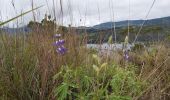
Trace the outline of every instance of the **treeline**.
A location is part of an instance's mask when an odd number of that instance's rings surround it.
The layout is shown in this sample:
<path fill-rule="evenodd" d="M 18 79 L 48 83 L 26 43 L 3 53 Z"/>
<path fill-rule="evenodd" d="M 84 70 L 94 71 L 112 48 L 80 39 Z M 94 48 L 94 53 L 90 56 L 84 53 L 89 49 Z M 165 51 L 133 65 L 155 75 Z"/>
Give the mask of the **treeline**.
<path fill-rule="evenodd" d="M 139 33 L 138 39 L 138 41 L 142 42 L 151 41 L 163 40 L 167 37 L 169 32 L 170 32 L 168 29 L 169 28 L 165 28 L 160 26 L 144 26 L 140 32 L 140 34 L 139 31 L 140 27 L 138 26 L 130 26 L 129 28 L 127 27 L 117 27 L 114 32 L 114 29 L 104 29 L 100 30 L 91 28 L 92 29 L 87 29 L 86 31 L 89 37 L 88 36 L 89 40 L 89 43 L 96 43 L 107 42 L 109 37 L 112 35 L 113 35 L 113 42 L 115 39 L 117 42 L 121 42 L 124 41 L 125 36 L 128 34 L 128 29 L 129 31 L 130 39 L 130 43 L 131 41 L 132 43 L 135 38 L 136 34 Z M 78 32 L 82 33 L 83 32 L 82 30 L 78 30 Z M 116 40 L 115 38 L 115 33 L 116 35 Z"/>
<path fill-rule="evenodd" d="M 31 21 L 29 22 L 28 27 L 33 31 L 40 34 L 45 34 L 43 33 L 49 34 L 53 34 L 58 33 L 62 34 L 73 33 L 73 32 L 80 35 L 82 37 L 86 36 L 88 44 L 89 43 L 102 43 L 107 42 L 109 37 L 112 35 L 113 35 L 113 41 L 120 42 L 124 41 L 125 36 L 128 34 L 128 30 L 130 35 L 129 38 L 131 43 L 132 42 L 133 42 L 137 33 L 139 33 L 138 39 L 136 40 L 141 42 L 152 41 L 156 41 L 163 40 L 167 37 L 170 35 L 168 35 L 170 31 L 168 27 L 164 27 L 159 25 L 154 25 L 144 26 L 140 32 L 140 34 L 139 32 L 140 28 L 140 26 L 129 26 L 129 28 L 127 27 L 116 27 L 114 32 L 114 28 L 108 29 L 96 29 L 92 27 L 88 27 L 81 28 L 77 27 L 73 27 L 69 25 L 69 27 L 61 26 L 57 25 L 54 18 L 53 20 L 51 17 L 51 15 L 46 14 L 44 18 L 41 22 Z M 116 33 L 116 37 L 114 36 Z"/>
<path fill-rule="evenodd" d="M 34 21 L 30 21 L 27 26 L 27 27 L 31 29 L 32 32 L 40 34 L 53 34 L 53 35 L 57 33 L 63 34 L 68 32 L 68 28 L 64 26 L 58 25 L 56 23 L 56 19 L 51 17 L 51 15 L 49 15 L 45 14 L 45 16 L 42 20 L 41 22 Z"/>

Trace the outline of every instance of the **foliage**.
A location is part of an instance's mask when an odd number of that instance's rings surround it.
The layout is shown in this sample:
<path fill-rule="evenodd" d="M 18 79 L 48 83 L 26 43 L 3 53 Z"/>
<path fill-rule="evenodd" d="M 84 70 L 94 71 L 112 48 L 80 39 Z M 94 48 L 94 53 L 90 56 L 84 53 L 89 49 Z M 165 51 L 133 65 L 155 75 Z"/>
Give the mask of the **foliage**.
<path fill-rule="evenodd" d="M 130 59 L 127 63 L 123 60 L 121 52 L 113 52 L 104 56 L 100 55 L 98 51 L 93 50 L 86 48 L 86 44 L 83 44 L 81 38 L 75 34 L 71 33 L 70 34 L 66 34 L 61 38 L 65 40 L 64 46 L 68 49 L 68 52 L 62 56 L 56 52 L 56 49 L 53 44 L 55 40 L 54 38 L 48 35 L 43 35 L 31 33 L 25 37 L 24 33 L 23 35 L 16 34 L 16 36 L 10 36 L 6 34 L 1 34 L 0 43 L 1 46 L 0 51 L 0 99 L 11 100 L 51 100 L 55 99 L 60 100 L 73 100 L 71 99 L 80 100 L 84 99 L 87 100 L 98 100 L 102 99 L 107 100 L 129 100 L 143 98 L 153 98 L 156 100 L 159 98 L 168 98 L 167 95 L 164 95 L 162 93 L 168 93 L 169 85 L 170 80 L 169 79 L 170 72 L 169 71 L 169 57 L 170 51 L 168 47 L 164 47 L 162 43 L 161 45 L 150 46 L 151 50 L 147 49 L 142 50 L 139 52 L 129 52 Z M 114 59 L 118 59 L 116 58 L 121 57 L 119 61 Z M 160 97 L 154 96 L 149 96 L 153 94 L 153 95 L 157 95 Z M 158 95 L 159 92 L 163 92 Z"/>
<path fill-rule="evenodd" d="M 146 46 L 142 43 L 135 43 L 133 47 L 132 46 L 132 51 L 140 51 L 144 49 L 145 47 Z"/>
<path fill-rule="evenodd" d="M 107 63 L 101 63 L 101 59 L 96 55 L 92 55 L 94 61 L 94 65 L 88 66 L 89 67 L 83 66 L 79 67 L 75 69 L 71 68 L 68 66 L 62 66 L 62 68 L 60 72 L 59 72 L 53 77 L 55 80 L 62 79 L 62 81 L 60 85 L 56 87 L 54 91 L 55 95 L 59 100 L 68 99 L 80 99 L 97 100 L 101 99 L 130 100 L 134 97 L 132 96 L 137 96 L 142 90 L 145 85 L 144 83 L 139 80 L 135 77 L 135 71 L 131 69 L 132 66 L 128 66 L 129 68 L 127 69 L 121 68 L 120 66 L 113 64 L 108 65 Z"/>

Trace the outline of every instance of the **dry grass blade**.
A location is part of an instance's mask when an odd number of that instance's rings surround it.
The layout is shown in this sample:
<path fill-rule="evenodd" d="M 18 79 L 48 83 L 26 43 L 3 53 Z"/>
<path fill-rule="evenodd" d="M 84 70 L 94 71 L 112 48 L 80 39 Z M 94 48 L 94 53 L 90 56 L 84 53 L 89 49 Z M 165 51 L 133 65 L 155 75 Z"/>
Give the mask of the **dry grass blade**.
<path fill-rule="evenodd" d="M 1 26 L 10 22 L 20 17 L 29 13 L 42 7 L 44 6 L 40 6 L 38 7 L 33 9 L 23 13 L 15 17 L 8 20 L 4 22 L 1 22 L 0 25 Z"/>

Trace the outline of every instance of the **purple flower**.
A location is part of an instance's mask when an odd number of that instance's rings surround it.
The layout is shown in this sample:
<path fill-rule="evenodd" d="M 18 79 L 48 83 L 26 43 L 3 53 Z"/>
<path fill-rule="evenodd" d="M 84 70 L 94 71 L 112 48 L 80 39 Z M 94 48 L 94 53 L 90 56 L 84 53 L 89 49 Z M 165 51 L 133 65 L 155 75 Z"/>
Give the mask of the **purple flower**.
<path fill-rule="evenodd" d="M 68 50 L 64 47 L 65 41 L 64 39 L 60 39 L 61 35 L 62 34 L 55 34 L 55 37 L 59 39 L 60 40 L 57 40 L 54 44 L 54 46 L 57 46 L 56 52 L 62 55 L 66 53 L 65 52 Z"/>
<path fill-rule="evenodd" d="M 67 50 L 64 46 L 60 46 L 62 47 L 57 48 L 57 51 L 58 53 L 63 55 L 63 53 L 64 55 Z"/>
<path fill-rule="evenodd" d="M 65 41 L 66 40 L 59 40 L 55 42 L 55 45 L 58 46 L 64 45 Z"/>
<path fill-rule="evenodd" d="M 61 36 L 61 34 L 56 34 L 54 35 L 56 38 L 60 38 Z"/>
<path fill-rule="evenodd" d="M 125 51 L 124 54 L 124 58 L 125 60 L 129 60 L 129 55 L 128 51 Z"/>

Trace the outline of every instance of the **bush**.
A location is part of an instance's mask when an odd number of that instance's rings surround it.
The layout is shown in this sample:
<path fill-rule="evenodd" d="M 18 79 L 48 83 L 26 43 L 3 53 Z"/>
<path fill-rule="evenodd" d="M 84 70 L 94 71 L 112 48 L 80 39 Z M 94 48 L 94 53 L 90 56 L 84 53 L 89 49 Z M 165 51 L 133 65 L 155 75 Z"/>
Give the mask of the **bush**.
<path fill-rule="evenodd" d="M 54 77 L 55 81 L 57 81 L 61 80 L 61 83 L 56 87 L 54 91 L 55 95 L 59 100 L 68 99 L 86 99 L 90 100 L 93 99 L 97 100 L 101 99 L 130 100 L 134 97 L 139 95 L 139 94 L 144 88 L 142 87 L 145 87 L 145 83 L 141 82 L 138 78 L 136 78 L 135 70 L 134 66 L 130 66 L 126 69 L 120 67 L 120 66 L 113 64 L 101 63 L 101 59 L 100 59 L 96 56 L 92 58 L 94 58 L 94 64 L 96 65 L 88 66 L 82 66 L 78 67 L 75 69 L 67 66 L 63 66 L 61 71 L 57 73 Z"/>

